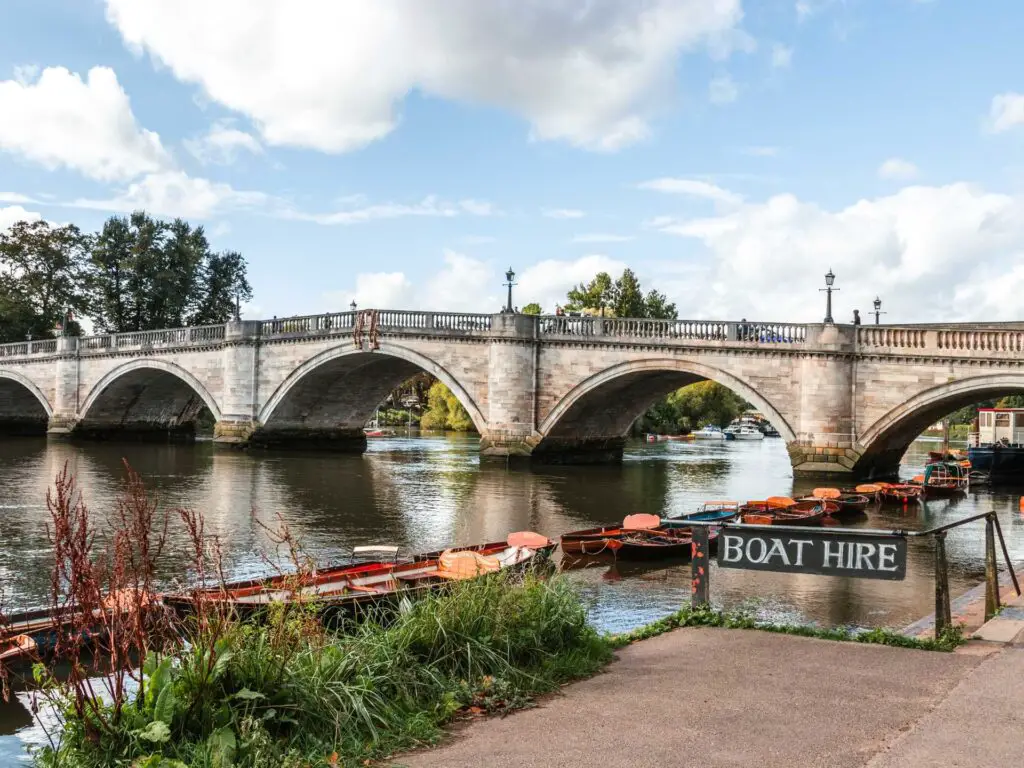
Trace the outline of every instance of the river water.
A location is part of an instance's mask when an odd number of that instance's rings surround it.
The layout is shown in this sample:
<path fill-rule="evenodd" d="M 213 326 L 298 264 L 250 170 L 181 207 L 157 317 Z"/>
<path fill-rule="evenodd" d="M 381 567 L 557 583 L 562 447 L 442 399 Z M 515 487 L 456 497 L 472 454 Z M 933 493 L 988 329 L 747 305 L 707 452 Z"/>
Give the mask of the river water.
<path fill-rule="evenodd" d="M 801 496 L 814 485 L 793 479 L 784 443 L 776 438 L 755 442 L 631 443 L 621 466 L 509 468 L 479 461 L 477 439 L 457 434 L 372 439 L 364 456 L 242 453 L 212 446 L 75 444 L 20 439 L 0 442 L 0 579 L 7 611 L 45 604 L 51 563 L 47 534 L 46 491 L 65 464 L 76 477 L 88 506 L 99 515 L 110 511 L 124 475 L 122 461 L 125 456 L 167 508 L 189 506 L 204 513 L 207 534 L 220 537 L 227 574 L 233 577 L 267 572 L 266 558 L 280 559 L 260 523 L 274 527 L 279 514 L 307 553 L 321 563 L 343 558 L 357 545 L 392 542 L 411 552 L 502 539 L 511 531 L 531 529 L 549 536 L 619 520 L 634 511 L 671 515 L 694 511 L 703 500 L 748 500 L 774 495 Z M 932 612 L 934 602 L 932 546 L 927 541 L 910 540 L 906 581 L 897 582 L 717 569 L 711 566 L 712 602 L 723 607 L 746 607 L 766 618 L 831 626 L 845 625 L 902 627 Z M 604 564 L 569 572 L 589 602 L 593 622 L 603 630 L 625 630 L 668 614 L 690 599 L 689 565 L 643 566 Z M 988 510 L 998 511 L 1013 559 L 1024 559 L 1024 521 L 1019 510 L 1020 489 L 973 489 L 966 498 L 907 508 L 882 507 L 852 525 L 876 528 L 922 529 Z M 950 531 L 947 543 L 953 596 L 976 584 L 983 576 L 984 528 L 981 522 Z M 0 706 L 0 766 L 22 751 L 22 737 L 3 736 L 28 726 L 28 712 L 18 703 Z M 185 578 L 190 549 L 181 527 L 173 524 L 160 575 L 169 582 Z M 918 442 L 904 458 L 904 476 L 919 472 L 931 444 Z"/>

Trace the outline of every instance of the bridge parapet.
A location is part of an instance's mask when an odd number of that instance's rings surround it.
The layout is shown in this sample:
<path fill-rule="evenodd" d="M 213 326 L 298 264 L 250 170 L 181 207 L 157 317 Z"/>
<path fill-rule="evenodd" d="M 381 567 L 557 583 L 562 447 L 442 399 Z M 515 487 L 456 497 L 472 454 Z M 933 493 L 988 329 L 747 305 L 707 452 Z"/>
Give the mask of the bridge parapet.
<path fill-rule="evenodd" d="M 937 326 L 871 326 L 859 327 L 857 331 L 857 348 L 859 352 L 871 354 L 905 354 L 947 357 L 985 357 L 1018 356 L 1024 349 L 1024 329 L 1017 324 L 984 326 L 975 324 L 960 326 L 953 325 Z"/>
<path fill-rule="evenodd" d="M 56 353 L 57 347 L 57 339 L 44 339 L 42 340 L 0 344 L 0 358 L 50 354 Z"/>
<path fill-rule="evenodd" d="M 682 320 L 557 316 L 542 316 L 537 319 L 540 336 L 554 336 L 604 338 L 636 338 L 666 340 L 727 342 L 751 342 L 775 344 L 803 344 L 807 337 L 807 326 L 802 324 L 709 321 L 705 320 Z"/>

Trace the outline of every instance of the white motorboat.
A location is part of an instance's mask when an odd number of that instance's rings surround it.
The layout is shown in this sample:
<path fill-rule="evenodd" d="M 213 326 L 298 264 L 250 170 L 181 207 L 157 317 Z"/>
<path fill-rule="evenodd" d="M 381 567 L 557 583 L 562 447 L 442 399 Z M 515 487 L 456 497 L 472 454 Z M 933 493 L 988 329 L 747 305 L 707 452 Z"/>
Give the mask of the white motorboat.
<path fill-rule="evenodd" d="M 691 434 L 695 439 L 702 440 L 722 440 L 726 439 L 725 433 L 719 427 L 712 425 L 707 425 L 701 429 L 693 432 Z"/>
<path fill-rule="evenodd" d="M 737 428 L 730 428 L 725 431 L 726 439 L 743 440 L 764 440 L 764 434 L 758 429 L 754 427 L 744 425 Z"/>

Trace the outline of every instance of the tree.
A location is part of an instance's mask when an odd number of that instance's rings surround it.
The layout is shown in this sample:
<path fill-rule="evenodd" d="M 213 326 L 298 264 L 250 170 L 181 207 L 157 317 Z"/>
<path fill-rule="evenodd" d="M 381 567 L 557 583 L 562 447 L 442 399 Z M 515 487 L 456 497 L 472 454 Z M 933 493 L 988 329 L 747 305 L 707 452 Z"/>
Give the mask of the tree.
<path fill-rule="evenodd" d="M 522 314 L 535 315 L 539 315 L 543 314 L 543 310 L 539 304 L 534 302 L 535 303 L 530 303 L 524 306 L 521 311 Z"/>
<path fill-rule="evenodd" d="M 665 295 L 653 289 L 644 297 L 637 275 L 628 267 L 615 281 L 605 272 L 598 273 L 589 283 L 582 283 L 570 290 L 567 295 L 568 302 L 565 308 L 570 311 L 635 318 L 674 319 L 678 316 L 675 303 L 669 303 Z"/>
<path fill-rule="evenodd" d="M 636 430 L 644 432 L 672 433 L 699 428 L 709 424 L 724 426 L 743 413 L 748 405 L 744 400 L 726 387 L 711 381 L 703 381 L 679 389 L 653 404 L 636 423 Z"/>
<path fill-rule="evenodd" d="M 435 381 L 428 392 L 428 408 L 421 418 L 420 426 L 424 429 L 447 429 L 457 431 L 468 431 L 474 429 L 474 425 L 466 410 L 446 385 L 439 381 Z"/>
<path fill-rule="evenodd" d="M 199 325 L 223 323 L 233 316 L 237 303 L 251 300 L 253 293 L 247 278 L 246 262 L 240 253 L 235 251 L 226 251 L 218 254 L 209 254 L 204 262 L 200 273 L 202 285 L 201 298 L 195 312 L 190 318 L 189 325 Z"/>
<path fill-rule="evenodd" d="M 575 312 L 587 310 L 601 311 L 611 304 L 613 286 L 611 277 L 605 272 L 600 272 L 587 284 L 582 283 L 568 292 L 567 296 L 568 302 L 565 307 L 566 310 Z"/>
<path fill-rule="evenodd" d="M 180 218 L 169 222 L 154 219 L 142 211 L 136 211 L 129 217 L 110 217 L 96 238 L 91 257 L 93 284 L 93 319 L 98 329 L 108 332 L 120 332 L 223 323 L 232 317 L 237 301 L 248 301 L 252 296 L 244 258 L 236 251 L 212 252 L 202 227 L 193 227 Z"/>
<path fill-rule="evenodd" d="M 91 238 L 70 224 L 54 228 L 46 221 L 19 221 L 0 236 L 0 318 L 0 337 L 5 341 L 20 341 L 31 335 L 36 338 L 51 337 L 59 324 L 71 333 L 78 333 L 77 321 L 67 322 L 67 311 L 80 315 L 88 309 L 88 286 L 87 257 Z"/>
<path fill-rule="evenodd" d="M 646 308 L 639 281 L 633 271 L 627 268 L 615 282 L 612 291 L 612 307 L 615 317 L 622 317 L 637 318 L 646 317 Z"/>

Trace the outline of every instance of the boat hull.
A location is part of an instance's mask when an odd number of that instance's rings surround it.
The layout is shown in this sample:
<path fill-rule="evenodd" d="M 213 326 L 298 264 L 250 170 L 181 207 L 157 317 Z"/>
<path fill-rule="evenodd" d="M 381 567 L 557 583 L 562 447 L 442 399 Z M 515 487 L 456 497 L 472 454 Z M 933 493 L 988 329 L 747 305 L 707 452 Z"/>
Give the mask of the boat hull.
<path fill-rule="evenodd" d="M 1024 481 L 1024 447 L 1008 446 L 983 446 L 968 448 L 968 458 L 970 462 L 971 469 L 987 473 L 992 481 Z"/>

